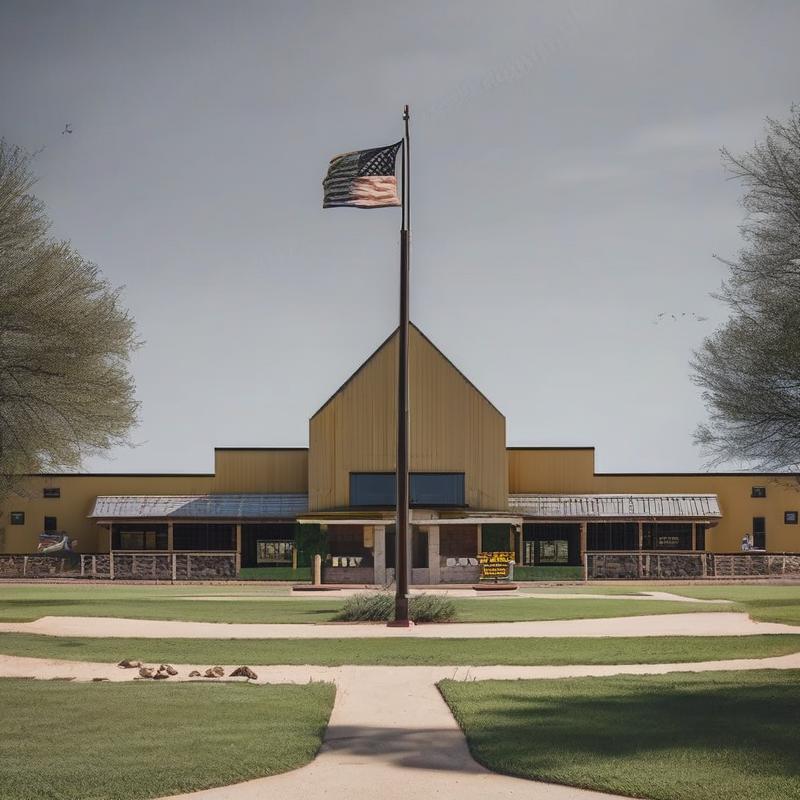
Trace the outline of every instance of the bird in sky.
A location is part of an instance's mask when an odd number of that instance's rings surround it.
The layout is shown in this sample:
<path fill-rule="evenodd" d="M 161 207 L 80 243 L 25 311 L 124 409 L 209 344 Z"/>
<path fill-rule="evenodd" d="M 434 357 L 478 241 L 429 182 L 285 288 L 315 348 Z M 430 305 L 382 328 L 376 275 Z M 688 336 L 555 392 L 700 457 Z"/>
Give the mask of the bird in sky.
<path fill-rule="evenodd" d="M 72 127 L 70 123 L 67 123 L 61 133 L 62 135 L 66 134 L 70 134 L 73 132 Z"/>
<path fill-rule="evenodd" d="M 653 322 L 654 325 L 658 325 L 663 321 L 667 321 L 670 319 L 674 322 L 678 322 L 685 318 L 700 323 L 708 321 L 709 317 L 698 314 L 695 312 L 681 312 L 677 313 L 663 312 L 659 312 Z M 667 320 L 664 319 L 666 316 Z"/>

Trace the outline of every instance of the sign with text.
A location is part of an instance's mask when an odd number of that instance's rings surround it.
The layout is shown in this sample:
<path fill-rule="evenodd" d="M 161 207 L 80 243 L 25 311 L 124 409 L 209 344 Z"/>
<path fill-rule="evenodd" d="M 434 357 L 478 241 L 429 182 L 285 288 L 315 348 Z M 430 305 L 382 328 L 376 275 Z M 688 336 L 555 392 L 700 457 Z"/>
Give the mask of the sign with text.
<path fill-rule="evenodd" d="M 483 552 L 478 554 L 478 560 L 480 567 L 480 580 L 490 580 L 496 582 L 500 580 L 509 580 L 511 575 L 511 566 L 515 559 L 515 554 L 512 552 L 501 551 L 499 552 Z"/>

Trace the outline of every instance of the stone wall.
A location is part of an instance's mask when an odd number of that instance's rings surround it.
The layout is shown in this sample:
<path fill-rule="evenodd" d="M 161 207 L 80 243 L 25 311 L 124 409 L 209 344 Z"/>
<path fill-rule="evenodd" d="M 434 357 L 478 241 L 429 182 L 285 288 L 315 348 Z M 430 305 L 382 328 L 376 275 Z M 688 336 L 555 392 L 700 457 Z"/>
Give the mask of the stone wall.
<path fill-rule="evenodd" d="M 323 584 L 358 584 L 363 585 L 372 584 L 375 579 L 375 571 L 373 567 L 335 567 L 323 565 L 322 572 L 322 580 Z"/>
<path fill-rule="evenodd" d="M 677 553 L 643 551 L 639 552 L 591 552 L 587 554 L 588 578 L 594 580 L 675 579 L 691 579 L 737 577 L 800 577 L 800 554 L 766 553 L 736 553 L 720 554 L 707 552 Z"/>
<path fill-rule="evenodd" d="M 69 558 L 41 555 L 0 555 L 0 578 L 85 578 L 162 581 L 181 580 L 228 580 L 237 578 L 235 553 L 135 553 L 127 552 L 110 554 L 82 554 Z"/>
<path fill-rule="evenodd" d="M 34 554 L 28 555 L 12 554 L 10 555 L 0 555 L 0 578 L 27 578 L 50 577 L 80 577 L 80 559 L 76 556 L 72 558 Z"/>
<path fill-rule="evenodd" d="M 479 581 L 480 573 L 480 567 L 475 565 L 457 566 L 440 566 L 440 581 L 443 583 L 474 584 Z"/>

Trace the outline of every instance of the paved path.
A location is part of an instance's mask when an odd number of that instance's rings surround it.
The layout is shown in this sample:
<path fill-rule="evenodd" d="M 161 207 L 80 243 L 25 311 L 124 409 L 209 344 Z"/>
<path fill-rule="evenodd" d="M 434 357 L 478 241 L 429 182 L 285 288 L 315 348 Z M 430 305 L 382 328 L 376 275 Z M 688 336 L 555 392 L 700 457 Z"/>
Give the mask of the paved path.
<path fill-rule="evenodd" d="M 285 638 L 302 639 L 380 638 L 385 637 L 421 638 L 564 637 L 729 636 L 792 633 L 800 633 L 800 626 L 752 621 L 746 613 L 732 612 L 698 612 L 691 613 L 591 619 L 515 622 L 427 624 L 405 629 L 370 623 L 290 624 L 222 623 L 125 619 L 98 617 L 47 616 L 31 622 L 0 623 L 0 632 L 15 632 L 61 636 L 101 638 L 174 638 L 249 639 Z"/>
<path fill-rule="evenodd" d="M 169 800 L 306 800 L 310 797 L 334 800 L 404 800 L 414 797 L 448 800 L 610 800 L 611 795 L 497 775 L 482 768 L 470 756 L 464 737 L 434 684 L 445 677 L 461 680 L 487 679 L 543 678 L 720 670 L 800 669 L 800 653 L 787 656 L 684 664 L 534 667 L 316 667 L 310 666 L 258 668 L 259 682 L 306 682 L 310 680 L 334 681 L 337 686 L 336 700 L 321 752 L 311 764 L 289 773 L 194 793 L 174 796 Z M 111 665 L 0 656 L 0 676 L 51 678 L 56 677 L 90 680 L 95 676 L 129 681 L 136 672 Z M 193 666 L 181 665 L 179 679 L 184 679 Z"/>

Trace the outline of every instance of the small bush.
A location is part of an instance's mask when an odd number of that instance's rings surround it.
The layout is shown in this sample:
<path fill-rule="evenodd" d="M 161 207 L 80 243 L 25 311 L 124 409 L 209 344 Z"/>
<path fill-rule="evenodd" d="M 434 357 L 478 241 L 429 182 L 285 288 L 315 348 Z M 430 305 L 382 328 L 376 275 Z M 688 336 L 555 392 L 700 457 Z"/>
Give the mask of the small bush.
<path fill-rule="evenodd" d="M 416 622 L 445 622 L 454 620 L 456 616 L 456 607 L 451 599 L 442 595 L 429 595 L 423 594 L 411 598 L 409 613 L 412 620 Z"/>
<path fill-rule="evenodd" d="M 356 594 L 347 599 L 341 611 L 335 618 L 341 621 L 390 621 L 394 615 L 395 596 L 387 592 Z M 456 609 L 453 601 L 444 596 L 424 594 L 410 598 L 409 615 L 414 622 L 441 622 L 452 621 L 456 615 Z"/>

